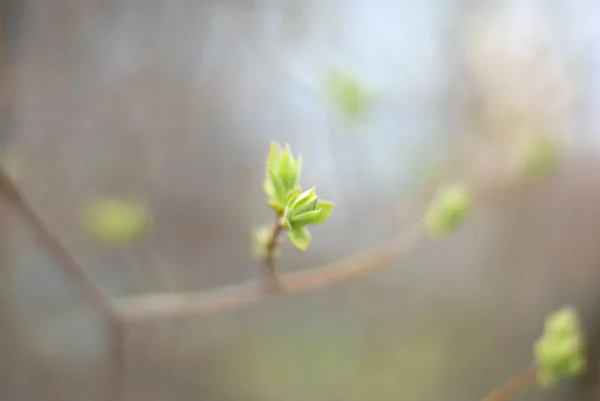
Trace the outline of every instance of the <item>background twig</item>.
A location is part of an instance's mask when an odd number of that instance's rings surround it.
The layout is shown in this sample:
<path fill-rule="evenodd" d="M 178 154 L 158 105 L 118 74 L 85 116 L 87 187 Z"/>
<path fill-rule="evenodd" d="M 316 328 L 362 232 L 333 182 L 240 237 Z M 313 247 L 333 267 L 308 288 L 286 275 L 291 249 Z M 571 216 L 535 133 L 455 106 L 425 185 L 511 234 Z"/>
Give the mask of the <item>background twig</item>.
<path fill-rule="evenodd" d="M 10 205 L 16 209 L 35 230 L 46 247 L 52 252 L 63 268 L 67 270 L 81 286 L 92 304 L 108 317 L 108 337 L 111 358 L 109 362 L 108 381 L 106 388 L 108 401 L 122 401 L 123 385 L 123 376 L 125 360 L 124 355 L 124 333 L 125 329 L 117 310 L 116 310 L 110 297 L 102 288 L 91 279 L 81 264 L 77 261 L 73 255 L 29 203 L 16 185 L 5 172 L 0 169 L 0 188 Z"/>
<path fill-rule="evenodd" d="M 485 397 L 482 401 L 506 401 L 512 398 L 520 391 L 531 384 L 535 383 L 537 370 L 536 366 L 530 366 L 530 367 L 509 379 L 502 385 Z"/>

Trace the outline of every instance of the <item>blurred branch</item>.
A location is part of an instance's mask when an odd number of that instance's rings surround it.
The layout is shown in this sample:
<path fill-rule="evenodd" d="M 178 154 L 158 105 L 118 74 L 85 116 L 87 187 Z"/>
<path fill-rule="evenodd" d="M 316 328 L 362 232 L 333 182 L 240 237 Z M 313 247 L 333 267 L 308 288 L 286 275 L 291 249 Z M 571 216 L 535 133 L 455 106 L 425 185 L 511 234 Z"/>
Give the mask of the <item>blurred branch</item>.
<path fill-rule="evenodd" d="M 124 327 L 117 310 L 116 310 L 110 297 L 100 286 L 96 284 L 73 255 L 26 199 L 17 186 L 4 171 L 0 169 L 0 189 L 3 196 L 35 230 L 46 247 L 52 252 L 63 268 L 67 270 L 81 286 L 92 304 L 103 312 L 109 321 L 109 346 L 111 350 L 111 355 L 108 381 L 106 389 L 109 394 L 108 401 L 122 401 L 123 380 L 122 373 L 124 369 Z"/>
<path fill-rule="evenodd" d="M 530 367 L 509 379 L 503 384 L 484 398 L 482 401 L 505 401 L 510 399 L 523 389 L 528 386 L 535 383 L 537 370 L 536 366 L 530 366 Z"/>
<path fill-rule="evenodd" d="M 120 300 L 116 305 L 122 318 L 129 323 L 137 323 L 167 318 L 198 316 L 257 303 L 270 295 L 281 294 L 303 293 L 352 280 L 369 274 L 380 268 L 396 255 L 400 254 L 412 248 L 426 238 L 420 222 L 416 226 L 380 244 L 345 259 L 322 266 L 299 272 L 278 275 L 278 286 L 266 291 L 262 281 L 252 281 L 228 287 L 185 294 L 151 294 Z"/>
<path fill-rule="evenodd" d="M 83 267 L 74 257 L 72 254 L 43 219 L 27 201 L 17 186 L 3 170 L 0 170 L 0 188 L 3 195 L 27 222 L 35 229 L 43 243 L 53 254 L 61 264 L 81 285 L 92 304 L 110 316 L 114 314 L 114 309 L 110 298 L 101 287 L 92 280 Z"/>

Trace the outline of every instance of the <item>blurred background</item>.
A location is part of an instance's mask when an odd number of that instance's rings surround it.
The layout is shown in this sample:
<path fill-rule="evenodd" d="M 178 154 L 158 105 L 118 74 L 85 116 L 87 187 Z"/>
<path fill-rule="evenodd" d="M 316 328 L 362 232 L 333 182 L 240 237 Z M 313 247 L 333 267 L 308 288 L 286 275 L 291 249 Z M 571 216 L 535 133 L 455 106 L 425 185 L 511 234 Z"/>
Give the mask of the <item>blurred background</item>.
<path fill-rule="evenodd" d="M 568 303 L 579 308 L 590 344 L 591 369 L 582 380 L 567 380 L 551 390 L 527 390 L 517 400 L 600 400 L 594 388 L 600 341 L 600 164 L 600 57 L 600 4 L 594 1 L 474 0 L 4 0 L 0 3 L 1 45 L 0 95 L 2 162 L 26 196 L 98 284 L 115 297 L 208 289 L 261 277 L 261 266 L 249 252 L 252 229 L 273 220 L 261 186 L 270 140 L 288 144 L 304 157 L 301 183 L 338 204 L 328 223 L 312 229 L 313 243 L 305 254 L 285 244 L 277 268 L 286 273 L 333 261 L 385 240 L 420 218 L 427 199 L 440 184 L 455 179 L 481 189 L 472 218 L 451 237 L 427 243 L 397 257 L 386 269 L 354 282 L 310 293 L 270 298 L 261 304 L 196 318 L 164 320 L 132 326 L 127 336 L 126 400 L 279 401 L 476 400 L 531 363 L 533 345 L 549 312 Z M 109 360 L 107 319 L 85 299 L 80 285 L 67 274 L 15 208 L 1 202 L 0 303 L 0 399 L 8 401 L 105 400 Z M 143 202 L 152 223 L 140 238 L 122 245 L 89 234 L 81 220 L 82 205 L 99 196 Z M 560 148 L 556 169 L 534 180 L 517 173 L 519 143 L 535 134 L 544 134 Z M 355 90 L 336 97 L 330 89 L 335 77 L 346 77 Z"/>

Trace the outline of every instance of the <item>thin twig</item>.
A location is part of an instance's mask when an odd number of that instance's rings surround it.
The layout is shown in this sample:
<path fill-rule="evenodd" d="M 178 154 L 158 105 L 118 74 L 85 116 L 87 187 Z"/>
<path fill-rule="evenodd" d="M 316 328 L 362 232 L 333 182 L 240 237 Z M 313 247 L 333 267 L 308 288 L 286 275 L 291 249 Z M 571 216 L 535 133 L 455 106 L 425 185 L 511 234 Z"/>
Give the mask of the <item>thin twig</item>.
<path fill-rule="evenodd" d="M 115 304 L 126 322 L 131 324 L 170 318 L 197 316 L 204 315 L 227 309 L 232 309 L 257 303 L 272 294 L 281 293 L 291 294 L 312 291 L 328 286 L 345 282 L 372 273 L 398 254 L 405 252 L 421 242 L 426 237 L 420 223 L 415 227 L 384 242 L 350 257 L 333 263 L 299 272 L 278 275 L 279 291 L 265 292 L 264 287 L 260 281 L 251 281 L 233 286 L 185 294 L 156 294 L 144 295 L 121 300 Z"/>
<path fill-rule="evenodd" d="M 503 384 L 485 397 L 481 401 L 506 401 L 510 399 L 523 389 L 535 383 L 537 370 L 536 366 L 530 366 L 530 367 L 509 379 Z"/>
<path fill-rule="evenodd" d="M 276 220 L 271 230 L 266 246 L 267 250 L 267 254 L 264 260 L 264 264 L 268 274 L 272 280 L 277 281 L 277 276 L 274 263 L 275 253 L 277 249 L 278 245 L 278 240 L 280 235 L 284 228 L 284 226 L 281 221 L 281 217 L 278 215 L 276 215 Z"/>

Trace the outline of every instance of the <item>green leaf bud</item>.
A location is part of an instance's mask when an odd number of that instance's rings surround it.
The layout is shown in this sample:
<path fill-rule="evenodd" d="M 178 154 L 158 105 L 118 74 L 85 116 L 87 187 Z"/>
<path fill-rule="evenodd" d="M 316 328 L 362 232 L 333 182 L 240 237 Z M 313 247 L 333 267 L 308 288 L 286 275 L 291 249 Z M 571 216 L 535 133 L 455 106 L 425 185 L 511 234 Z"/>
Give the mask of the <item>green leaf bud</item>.
<path fill-rule="evenodd" d="M 534 178 L 546 176 L 554 171 L 558 168 L 560 160 L 560 149 L 558 144 L 550 135 L 540 133 L 532 135 L 529 135 L 523 138 L 519 138 L 515 146 L 513 159 L 514 158 L 517 170 L 521 174 L 527 178 Z"/>
<path fill-rule="evenodd" d="M 534 345 L 534 354 L 538 368 L 538 373 L 537 378 L 540 385 L 546 387 L 553 384 L 562 377 L 568 377 L 577 375 L 581 373 L 585 370 L 586 364 L 584 348 L 584 342 L 581 335 L 577 315 L 573 308 L 567 307 L 556 312 L 547 318 L 544 328 L 544 332 L 542 336 Z"/>
<path fill-rule="evenodd" d="M 441 190 L 437 193 L 425 215 L 425 223 L 426 227 L 430 233 L 435 236 L 443 236 L 452 232 L 460 226 L 469 214 L 472 208 L 472 204 L 471 197 L 467 190 L 460 184 L 453 184 Z"/>

